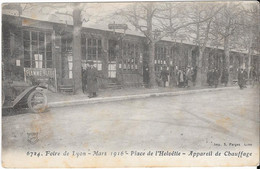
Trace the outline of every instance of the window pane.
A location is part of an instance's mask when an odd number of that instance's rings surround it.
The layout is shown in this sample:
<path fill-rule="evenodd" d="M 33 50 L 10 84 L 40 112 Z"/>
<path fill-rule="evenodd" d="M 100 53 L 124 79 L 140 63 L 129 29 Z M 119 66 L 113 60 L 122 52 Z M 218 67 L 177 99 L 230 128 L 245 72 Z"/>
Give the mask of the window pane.
<path fill-rule="evenodd" d="M 24 67 L 30 67 L 30 61 L 26 60 L 24 62 Z"/>
<path fill-rule="evenodd" d="M 30 41 L 24 41 L 24 50 L 28 50 L 26 51 L 30 50 Z"/>
<path fill-rule="evenodd" d="M 52 60 L 52 53 L 51 52 L 47 52 L 46 55 L 46 59 L 48 60 Z"/>
<path fill-rule="evenodd" d="M 46 46 L 46 51 L 52 51 L 52 44 L 51 43 L 47 43 Z"/>
<path fill-rule="evenodd" d="M 46 34 L 46 41 L 47 43 L 51 42 L 51 34 L 47 33 L 49 34 Z"/>
<path fill-rule="evenodd" d="M 44 51 L 45 46 L 44 48 L 44 42 L 43 41 L 39 41 L 39 50 Z"/>
<path fill-rule="evenodd" d="M 32 32 L 32 40 L 38 40 L 38 33 L 36 32 Z"/>
<path fill-rule="evenodd" d="M 91 46 L 91 39 L 88 39 L 88 46 Z"/>
<path fill-rule="evenodd" d="M 93 39 L 93 46 L 96 46 L 96 39 Z"/>
<path fill-rule="evenodd" d="M 32 62 L 32 68 L 36 68 L 36 65 L 34 59 Z"/>
<path fill-rule="evenodd" d="M 32 42 L 32 51 L 38 51 L 38 46 L 37 42 Z"/>
<path fill-rule="evenodd" d="M 30 60 L 30 52 L 28 51 L 24 51 L 24 59 L 26 60 Z"/>
<path fill-rule="evenodd" d="M 45 57 L 45 53 L 43 52 L 38 53 L 41 55 L 43 62 L 46 58 Z"/>
<path fill-rule="evenodd" d="M 52 61 L 47 61 L 47 63 L 46 64 L 48 65 L 46 65 L 48 69 L 49 68 L 52 68 Z"/>
<path fill-rule="evenodd" d="M 27 40 L 30 40 L 30 32 L 28 31 L 23 31 L 23 38 Z"/>
<path fill-rule="evenodd" d="M 44 41 L 44 34 L 45 33 L 41 32 L 39 34 L 39 39 L 40 41 Z"/>

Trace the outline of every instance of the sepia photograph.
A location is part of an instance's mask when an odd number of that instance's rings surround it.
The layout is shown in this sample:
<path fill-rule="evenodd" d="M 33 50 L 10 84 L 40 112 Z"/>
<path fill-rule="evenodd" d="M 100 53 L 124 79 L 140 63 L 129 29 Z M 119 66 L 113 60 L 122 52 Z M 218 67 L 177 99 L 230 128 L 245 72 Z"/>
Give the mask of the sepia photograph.
<path fill-rule="evenodd" d="M 258 1 L 163 1 L 65 2 L 33 2 L 1 2 L 1 54 L 2 142 L 2 153 L 1 160 L 3 168 L 100 168 L 159 167 L 253 167 L 259 165 L 260 123 L 259 103 L 260 57 L 260 9 Z"/>

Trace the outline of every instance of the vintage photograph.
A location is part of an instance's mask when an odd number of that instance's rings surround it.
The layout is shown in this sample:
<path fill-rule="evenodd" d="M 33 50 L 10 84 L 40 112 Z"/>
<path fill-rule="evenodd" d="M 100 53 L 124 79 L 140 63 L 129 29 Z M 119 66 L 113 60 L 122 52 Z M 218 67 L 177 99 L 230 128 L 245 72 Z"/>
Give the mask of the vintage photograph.
<path fill-rule="evenodd" d="M 2 168 L 34 168 L 45 167 L 79 168 L 90 167 L 94 168 L 109 167 L 206 167 L 255 166 L 259 165 L 259 127 L 260 123 L 259 102 L 260 48 L 260 10 L 258 1 L 231 1 L 175 2 L 165 1 L 142 2 L 57 2 L 1 3 L 1 28 L 2 118 Z"/>

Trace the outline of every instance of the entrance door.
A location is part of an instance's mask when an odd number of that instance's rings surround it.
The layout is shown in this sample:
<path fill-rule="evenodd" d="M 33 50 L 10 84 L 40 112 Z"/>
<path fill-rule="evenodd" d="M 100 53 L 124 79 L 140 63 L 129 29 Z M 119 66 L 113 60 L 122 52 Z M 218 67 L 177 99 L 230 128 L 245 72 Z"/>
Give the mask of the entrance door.
<path fill-rule="evenodd" d="M 108 63 L 108 78 L 116 79 L 114 78 L 116 78 L 117 68 L 116 57 L 117 59 L 117 51 L 118 45 L 116 40 L 109 40 L 109 56 L 108 60 L 109 58 Z"/>

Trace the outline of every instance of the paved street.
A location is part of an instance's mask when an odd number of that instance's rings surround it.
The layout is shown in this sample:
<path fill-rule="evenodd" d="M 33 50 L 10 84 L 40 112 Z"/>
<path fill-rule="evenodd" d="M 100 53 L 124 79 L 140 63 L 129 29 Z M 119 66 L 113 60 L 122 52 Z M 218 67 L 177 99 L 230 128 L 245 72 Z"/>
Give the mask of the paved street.
<path fill-rule="evenodd" d="M 26 113 L 26 109 L 21 112 L 4 112 L 2 127 L 3 135 L 2 146 L 4 150 L 10 150 L 49 149 L 54 150 L 60 148 L 108 150 L 159 149 L 167 149 L 171 148 L 185 150 L 201 150 L 211 148 L 219 149 L 218 144 L 229 143 L 238 143 L 244 146 L 244 143 L 250 143 L 253 147 L 258 146 L 259 126 L 259 96 L 258 89 L 247 88 L 243 90 L 230 90 L 178 96 L 160 97 L 153 97 L 148 99 L 123 101 L 108 103 L 92 104 L 79 106 L 59 108 L 52 108 L 46 113 L 38 114 Z M 38 132 L 39 136 L 39 141 L 35 144 L 30 144 L 27 140 L 27 133 Z"/>

